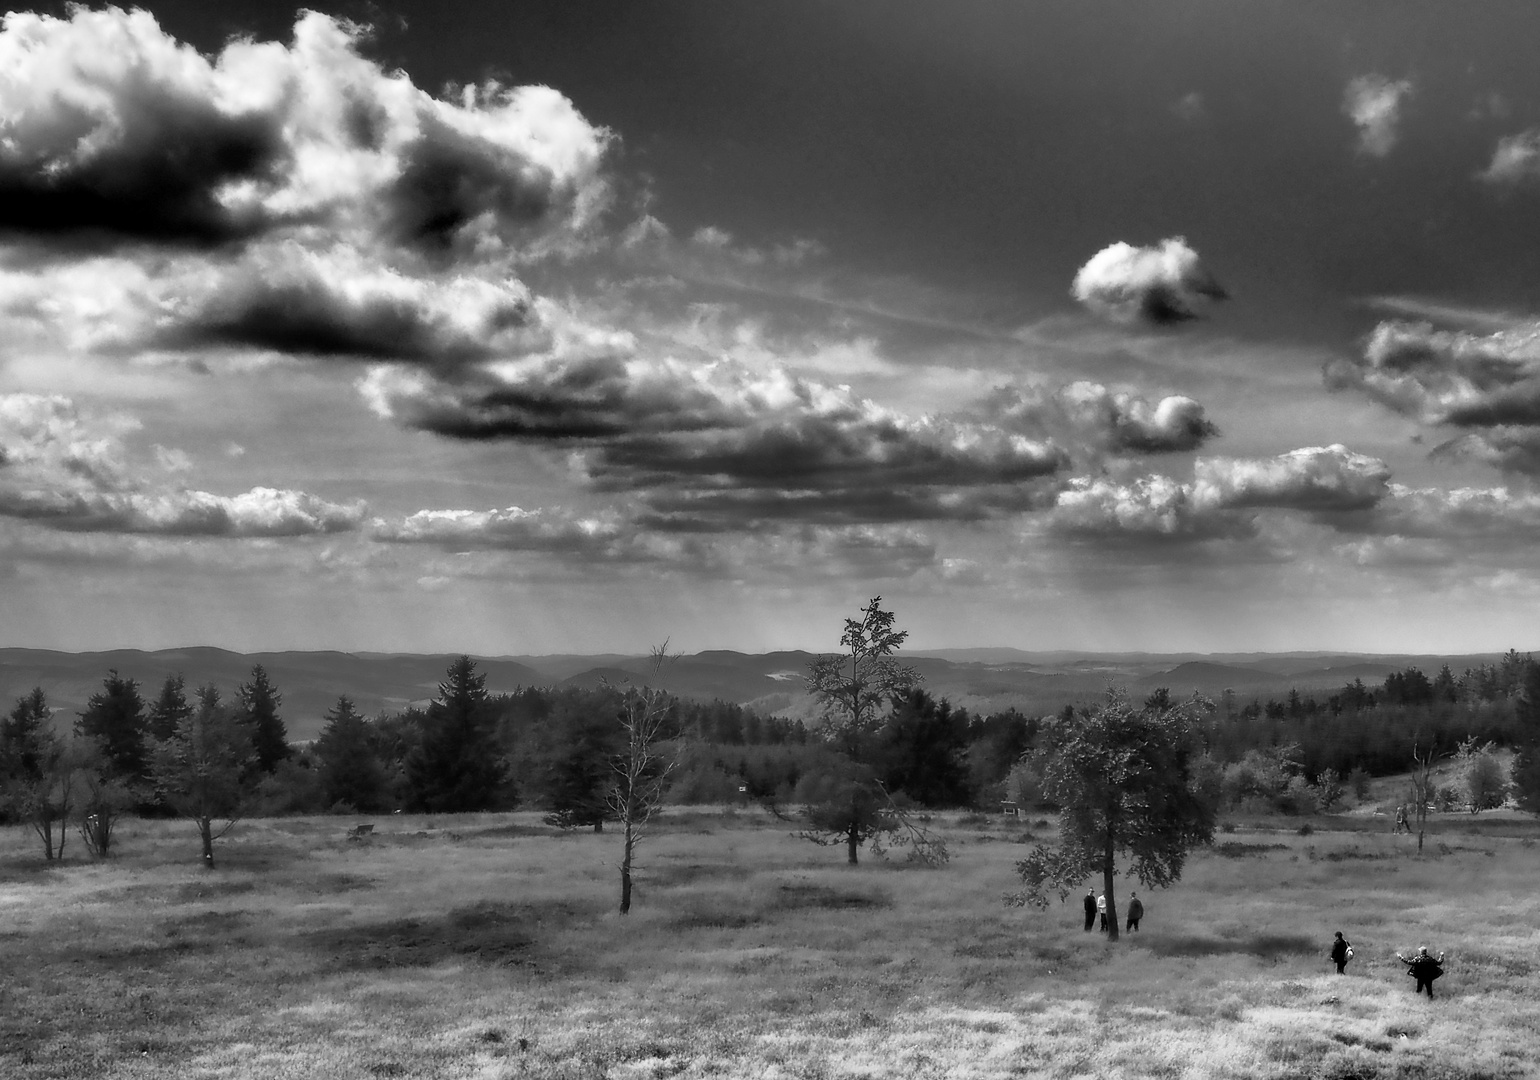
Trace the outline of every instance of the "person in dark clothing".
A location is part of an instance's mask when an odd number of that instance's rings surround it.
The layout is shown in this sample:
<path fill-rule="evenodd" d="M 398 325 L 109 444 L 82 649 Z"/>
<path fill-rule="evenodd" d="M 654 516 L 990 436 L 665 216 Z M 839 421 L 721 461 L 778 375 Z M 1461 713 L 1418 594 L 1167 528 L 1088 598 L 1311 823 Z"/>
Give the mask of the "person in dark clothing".
<path fill-rule="evenodd" d="M 1345 971 L 1345 965 L 1351 959 L 1353 954 L 1350 943 L 1345 939 L 1342 933 L 1338 930 L 1330 950 L 1329 956 L 1336 965 L 1337 973 L 1342 975 Z"/>
<path fill-rule="evenodd" d="M 1441 952 L 1436 960 L 1429 954 L 1426 946 L 1421 946 L 1410 960 L 1398 953 L 1396 955 L 1408 968 L 1408 974 L 1416 979 L 1416 988 L 1414 992 L 1420 993 L 1425 989 L 1431 1001 L 1434 980 L 1441 976 L 1444 954 Z"/>
<path fill-rule="evenodd" d="M 1134 892 L 1130 897 L 1127 913 L 1126 930 L 1132 932 L 1138 931 L 1140 921 L 1143 915 L 1143 905 Z"/>
<path fill-rule="evenodd" d="M 1088 932 L 1094 928 L 1097 912 L 1097 905 L 1093 889 L 1088 889 L 1084 902 L 1085 924 L 1084 930 Z"/>

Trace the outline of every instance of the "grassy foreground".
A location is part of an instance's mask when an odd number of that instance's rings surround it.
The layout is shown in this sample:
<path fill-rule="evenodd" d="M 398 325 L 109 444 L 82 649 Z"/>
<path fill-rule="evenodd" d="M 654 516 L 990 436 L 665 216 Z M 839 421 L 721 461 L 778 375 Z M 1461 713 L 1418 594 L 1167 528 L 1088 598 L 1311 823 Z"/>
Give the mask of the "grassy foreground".
<path fill-rule="evenodd" d="M 222 846 L 223 865 L 210 873 L 198 865 L 196 835 L 182 822 L 128 822 L 113 860 L 46 868 L 21 829 L 0 830 L 0 1077 L 338 1077 L 884 1077 L 1515 1077 L 1540 1075 L 1540 857 L 1533 823 L 1442 819 L 1420 860 L 1412 837 L 1390 837 L 1383 821 L 1360 820 L 1361 831 L 1238 829 L 1193 858 L 1179 887 L 1146 896 L 1145 929 L 1114 945 L 1081 930 L 1078 898 L 1044 912 L 1003 906 L 1025 835 L 1049 830 L 1008 819 L 952 815 L 939 822 L 954 857 L 945 870 L 843 864 L 843 851 L 813 847 L 759 813 L 671 810 L 644 847 L 635 910 L 625 919 L 615 913 L 617 838 L 547 829 L 534 814 L 378 819 L 373 840 L 346 840 L 353 818 L 283 819 L 245 823 Z M 1424 944 L 1450 953 L 1438 1000 L 1417 999 L 1393 954 Z M 1358 958 L 1340 978 L 1324 957 L 1334 929 L 1352 939 Z"/>

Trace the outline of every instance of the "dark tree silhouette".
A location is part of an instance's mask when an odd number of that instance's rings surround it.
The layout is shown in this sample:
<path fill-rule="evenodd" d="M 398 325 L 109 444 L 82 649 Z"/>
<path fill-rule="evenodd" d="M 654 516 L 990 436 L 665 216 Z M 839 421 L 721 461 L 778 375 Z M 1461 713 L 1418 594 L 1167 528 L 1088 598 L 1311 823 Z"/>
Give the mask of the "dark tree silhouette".
<path fill-rule="evenodd" d="M 254 766 L 262 772 L 272 773 L 279 762 L 288 757 L 292 751 L 287 742 L 286 728 L 278 711 L 282 698 L 262 666 L 255 665 L 249 681 L 240 685 L 236 692 L 240 714 L 250 726 L 254 752 Z"/>
<path fill-rule="evenodd" d="M 892 657 L 907 639 L 908 631 L 894 630 L 895 613 L 880 608 L 881 596 L 871 599 L 860 620 L 846 619 L 841 641 L 844 653 L 818 656 L 809 665 L 809 688 L 826 711 L 828 724 L 825 732 L 853 757 L 859 757 L 867 737 L 883 723 L 883 707 L 922 680 L 916 670 L 900 664 Z"/>
<path fill-rule="evenodd" d="M 439 685 L 439 698 L 430 704 L 424 719 L 422 739 L 406 759 L 406 772 L 413 808 L 430 812 L 470 812 L 491 808 L 505 779 L 505 766 L 494 736 L 494 726 L 483 674 L 477 674 L 475 661 L 462 655 L 447 669 L 446 680 Z"/>
<path fill-rule="evenodd" d="M 30 825 L 42 842 L 46 861 L 62 857 L 74 792 L 73 773 L 77 763 L 51 725 L 51 713 L 42 687 L 38 687 L 17 701 L 12 711 L 0 720 L 0 807 L 11 817 Z"/>
<path fill-rule="evenodd" d="M 325 715 L 325 726 L 312 748 L 320 763 L 320 777 L 327 806 L 346 805 L 361 813 L 377 812 L 383 806 L 387 780 L 384 769 L 375 751 L 368 722 L 358 714 L 352 701 L 343 695 Z"/>
<path fill-rule="evenodd" d="M 187 702 L 184 677 L 180 673 L 167 676 L 156 701 L 150 708 L 147 723 L 148 735 L 155 740 L 164 740 L 173 737 L 182 721 L 192 714 L 192 706 Z"/>
<path fill-rule="evenodd" d="M 132 783 L 141 782 L 147 776 L 146 720 L 137 682 L 121 677 L 114 668 L 104 681 L 103 690 L 88 699 L 86 711 L 80 714 L 75 727 L 77 735 L 96 740 L 104 757 L 106 770 L 110 777 Z"/>

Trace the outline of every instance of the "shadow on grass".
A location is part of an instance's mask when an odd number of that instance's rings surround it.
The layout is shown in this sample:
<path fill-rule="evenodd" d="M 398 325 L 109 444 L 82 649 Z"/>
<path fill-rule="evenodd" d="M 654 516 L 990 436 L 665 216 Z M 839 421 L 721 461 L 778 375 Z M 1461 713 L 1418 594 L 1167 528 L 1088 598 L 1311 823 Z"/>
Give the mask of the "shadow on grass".
<path fill-rule="evenodd" d="M 1169 957 L 1223 955 L 1250 955 L 1269 960 L 1305 955 L 1310 956 L 1322 951 L 1320 944 L 1313 938 L 1297 934 L 1260 933 L 1236 938 L 1223 938 L 1201 935 L 1181 935 L 1153 937 L 1139 940 L 1138 944 L 1156 955 Z"/>
<path fill-rule="evenodd" d="M 893 903 L 891 896 L 884 891 L 868 888 L 844 888 L 813 882 L 787 882 L 779 885 L 772 893 L 747 901 L 735 894 L 703 893 L 677 899 L 678 911 L 668 922 L 671 927 L 677 929 L 738 929 L 759 924 L 787 913 L 806 911 L 866 911 L 890 908 Z"/>
<path fill-rule="evenodd" d="M 484 902 L 436 915 L 397 919 L 315 931 L 303 936 L 310 948 L 328 955 L 334 965 L 343 969 L 368 969 L 429 966 L 449 960 L 466 959 L 501 965 L 533 963 L 535 949 L 546 933 L 594 916 L 592 910 L 562 903 L 530 904 Z"/>

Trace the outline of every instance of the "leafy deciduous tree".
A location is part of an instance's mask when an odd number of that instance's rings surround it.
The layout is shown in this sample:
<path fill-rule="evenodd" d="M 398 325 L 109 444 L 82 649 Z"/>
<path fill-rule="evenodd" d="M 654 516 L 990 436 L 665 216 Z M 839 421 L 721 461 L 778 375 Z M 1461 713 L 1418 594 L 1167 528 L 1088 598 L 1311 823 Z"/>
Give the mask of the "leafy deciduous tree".
<path fill-rule="evenodd" d="M 242 715 L 222 706 L 202 704 L 192 715 L 184 719 L 173 738 L 156 744 L 152 757 L 152 775 L 161 797 L 197 826 L 202 846 L 202 859 L 208 868 L 214 867 L 213 843 L 228 833 L 242 817 L 253 792 L 250 770 L 254 754 L 250 724 Z"/>
<path fill-rule="evenodd" d="M 42 687 L 38 687 L 17 701 L 12 711 L 0 720 L 0 799 L 9 815 L 29 825 L 42 841 L 46 861 L 63 857 L 72 797 L 75 791 L 74 776 L 75 759 L 51 726 L 51 712 Z"/>
<path fill-rule="evenodd" d="M 881 725 L 883 706 L 921 681 L 921 676 L 912 668 L 900 664 L 893 656 L 908 637 L 908 631 L 894 630 L 895 613 L 881 609 L 881 596 L 871 599 L 860 620 L 846 619 L 841 641 L 843 654 L 817 656 L 809 665 L 809 688 L 828 714 L 829 732 L 854 757 L 859 756 L 865 737 Z"/>
<path fill-rule="evenodd" d="M 1066 717 L 1047 729 L 1031 760 L 1041 769 L 1047 794 L 1061 808 L 1059 844 L 1054 849 L 1041 844 L 1016 867 L 1027 888 L 1016 900 L 1046 906 L 1048 890 L 1058 891 L 1061 900 L 1091 874 L 1101 872 L 1111 940 L 1118 937 L 1114 879 L 1120 852 L 1132 857 L 1131 872 L 1147 887 L 1165 887 L 1179 879 L 1188 850 L 1212 840 L 1216 807 L 1194 790 L 1192 771 L 1197 754 L 1193 732 L 1194 715 L 1206 704 L 1197 699 L 1174 707 L 1134 709 L 1122 693 L 1110 693 L 1104 705 Z"/>

